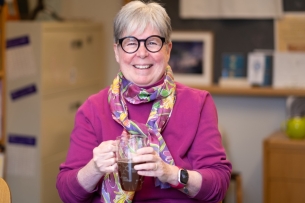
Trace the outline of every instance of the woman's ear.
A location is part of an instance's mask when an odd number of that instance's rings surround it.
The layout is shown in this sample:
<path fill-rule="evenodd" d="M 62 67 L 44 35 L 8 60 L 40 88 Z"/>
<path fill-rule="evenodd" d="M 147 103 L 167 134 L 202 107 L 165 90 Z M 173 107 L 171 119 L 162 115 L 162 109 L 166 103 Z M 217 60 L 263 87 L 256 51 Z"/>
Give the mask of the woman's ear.
<path fill-rule="evenodd" d="M 167 54 L 166 52 L 168 60 L 168 62 L 170 58 L 170 54 L 172 49 L 172 42 L 169 42 L 167 45 L 166 50 Z"/>
<path fill-rule="evenodd" d="M 119 56 L 118 49 L 118 45 L 114 43 L 113 47 L 115 55 L 116 60 L 119 64 Z"/>
<path fill-rule="evenodd" d="M 166 45 L 169 47 L 167 47 L 169 54 L 170 54 L 172 47 L 172 42 L 170 42 Z"/>

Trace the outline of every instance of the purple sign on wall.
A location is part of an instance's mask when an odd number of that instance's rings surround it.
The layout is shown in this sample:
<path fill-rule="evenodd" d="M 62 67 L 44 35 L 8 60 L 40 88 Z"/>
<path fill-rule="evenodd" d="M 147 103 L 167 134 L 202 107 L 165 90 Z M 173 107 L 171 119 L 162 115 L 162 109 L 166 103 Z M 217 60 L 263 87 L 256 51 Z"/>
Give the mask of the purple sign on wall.
<path fill-rule="evenodd" d="M 12 39 L 8 39 L 6 42 L 6 48 L 10 48 L 23 45 L 28 45 L 30 43 L 29 38 L 28 36 L 24 36 L 20 37 Z"/>
<path fill-rule="evenodd" d="M 30 95 L 37 92 L 37 90 L 36 86 L 33 84 L 26 86 L 16 90 L 12 91 L 11 92 L 11 99 L 14 100 L 15 100 L 22 97 Z"/>
<path fill-rule="evenodd" d="M 17 144 L 26 145 L 35 146 L 36 144 L 36 138 L 33 136 L 25 135 L 13 134 L 9 134 L 8 139 L 9 137 L 8 142 L 11 144 Z"/>

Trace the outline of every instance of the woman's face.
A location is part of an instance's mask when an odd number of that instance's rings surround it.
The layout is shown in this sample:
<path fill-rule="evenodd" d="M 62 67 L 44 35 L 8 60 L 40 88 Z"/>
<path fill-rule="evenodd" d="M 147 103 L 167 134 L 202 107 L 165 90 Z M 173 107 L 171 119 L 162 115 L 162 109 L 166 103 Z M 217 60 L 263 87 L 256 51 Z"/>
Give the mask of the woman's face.
<path fill-rule="evenodd" d="M 118 44 L 114 44 L 114 49 L 116 60 L 119 64 L 122 72 L 125 78 L 130 81 L 139 86 L 148 86 L 153 84 L 157 82 L 163 75 L 166 69 L 170 57 L 170 53 L 172 45 L 171 43 L 165 44 L 159 52 L 153 53 L 149 52 L 144 46 L 144 42 L 140 42 L 140 46 L 138 50 L 134 53 L 130 54 L 125 52 Z M 159 32 L 153 29 L 149 25 L 142 34 L 138 34 L 135 32 L 130 35 L 139 39 L 145 39 L 152 35 L 158 35 L 160 36 Z"/>

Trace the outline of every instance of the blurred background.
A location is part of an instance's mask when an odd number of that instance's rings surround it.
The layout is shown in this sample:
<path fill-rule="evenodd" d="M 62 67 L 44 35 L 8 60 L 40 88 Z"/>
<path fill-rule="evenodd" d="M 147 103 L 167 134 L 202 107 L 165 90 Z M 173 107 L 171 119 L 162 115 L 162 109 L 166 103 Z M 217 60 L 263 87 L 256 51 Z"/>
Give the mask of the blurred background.
<path fill-rule="evenodd" d="M 83 101 L 90 95 L 109 85 L 118 71 L 118 66 L 113 55 L 113 18 L 119 10 L 127 1 L 119 0 L 89 0 L 85 1 L 61 0 L 9 0 L 5 3 L 7 11 L 2 10 L 1 34 L 2 38 L 1 64 L 2 106 L 2 163 L 2 175 L 11 187 L 13 202 L 35 203 L 60 202 L 54 185 L 59 163 L 64 159 L 73 125 L 74 114 Z M 305 0 L 262 0 L 253 2 L 248 0 L 212 1 L 215 2 L 193 0 L 185 1 L 158 0 L 166 9 L 172 20 L 173 32 L 191 32 L 212 33 L 212 41 L 202 40 L 205 48 L 202 60 L 211 62 L 203 66 L 203 74 L 208 74 L 210 83 L 189 84 L 195 88 L 206 89 L 212 94 L 218 110 L 219 124 L 228 157 L 232 163 L 234 172 L 240 179 L 233 179 L 225 203 L 250 203 L 275 202 L 273 197 L 268 192 L 269 187 L 266 164 L 268 153 L 264 149 L 264 142 L 272 134 L 278 131 L 285 132 L 285 122 L 290 116 L 288 98 L 293 99 L 305 97 L 304 73 L 305 69 Z M 292 186 L 294 181 L 298 182 L 297 187 L 305 186 L 305 177 L 296 177 L 288 187 L 284 184 L 283 188 L 287 189 Z M 281 198 L 287 202 L 305 202 L 305 197 L 301 195 L 298 200 Z M 297 145 L 305 146 L 303 140 L 299 139 Z M 305 158 L 299 167 L 305 169 Z M 193 76 L 185 73 L 182 78 Z M 303 147 L 300 156 L 305 157 Z"/>

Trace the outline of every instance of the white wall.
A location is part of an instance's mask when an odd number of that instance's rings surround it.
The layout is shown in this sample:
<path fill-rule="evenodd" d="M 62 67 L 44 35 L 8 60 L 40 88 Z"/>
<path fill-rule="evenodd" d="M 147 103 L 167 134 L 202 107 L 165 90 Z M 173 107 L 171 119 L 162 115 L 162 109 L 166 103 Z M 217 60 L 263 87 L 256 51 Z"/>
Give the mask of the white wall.
<path fill-rule="evenodd" d="M 213 95 L 218 111 L 219 125 L 220 123 L 224 138 L 224 142 L 229 158 L 232 163 L 234 171 L 240 172 L 242 176 L 243 194 L 243 202 L 248 203 L 263 203 L 263 197 L 263 140 L 269 135 L 280 128 L 281 122 L 285 119 L 286 115 L 285 106 L 286 98 L 252 97 L 219 96 Z M 234 190 L 230 188 L 227 203 L 233 203 L 234 195 Z"/>
<path fill-rule="evenodd" d="M 234 171 L 238 171 L 242 174 L 243 194 L 243 202 L 248 203 L 263 203 L 263 171 L 262 140 L 280 127 L 280 123 L 285 119 L 285 104 L 286 98 L 249 97 L 221 96 L 213 95 L 218 110 L 219 122 L 224 133 L 225 143 L 229 157 L 232 162 Z M 104 61 L 107 78 L 106 84 L 110 84 L 118 70 L 118 66 L 115 61 L 112 46 L 113 42 L 112 33 L 112 27 L 113 19 L 116 13 L 121 7 L 123 0 L 88 0 L 84 1 L 68 0 L 62 1 L 56 0 L 57 3 L 53 3 L 61 16 L 68 18 L 89 19 L 100 22 L 104 25 L 104 35 L 105 39 L 104 44 Z M 233 203 L 233 189 L 230 190 L 228 203 Z M 32 7 L 36 3 L 30 3 Z M 46 2 L 51 1 L 55 0 L 47 0 Z"/>

